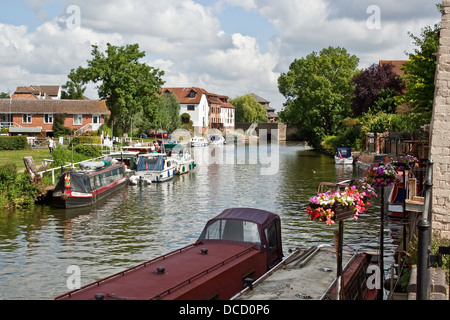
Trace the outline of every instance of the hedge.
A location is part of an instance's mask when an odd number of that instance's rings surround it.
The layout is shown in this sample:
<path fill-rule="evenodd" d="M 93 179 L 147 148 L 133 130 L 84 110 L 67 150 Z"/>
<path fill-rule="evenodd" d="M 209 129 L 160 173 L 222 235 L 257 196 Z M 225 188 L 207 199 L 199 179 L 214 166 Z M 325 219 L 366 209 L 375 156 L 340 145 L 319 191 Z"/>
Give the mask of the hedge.
<path fill-rule="evenodd" d="M 24 136 L 11 136 L 13 137 L 7 136 L 0 136 L 0 151 L 7 150 L 22 150 L 28 147 L 27 140 L 28 139 Z"/>

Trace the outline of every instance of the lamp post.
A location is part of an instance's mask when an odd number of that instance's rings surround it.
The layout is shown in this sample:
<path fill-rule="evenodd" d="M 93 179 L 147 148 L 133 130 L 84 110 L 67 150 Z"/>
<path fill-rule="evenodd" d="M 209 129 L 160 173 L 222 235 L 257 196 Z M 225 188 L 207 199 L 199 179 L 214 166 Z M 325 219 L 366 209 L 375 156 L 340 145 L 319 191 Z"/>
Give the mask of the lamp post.
<path fill-rule="evenodd" d="M 9 112 L 9 132 L 12 124 L 12 99 L 10 96 Z"/>
<path fill-rule="evenodd" d="M 380 254 L 379 258 L 380 274 L 381 279 L 380 280 L 380 288 L 378 294 L 378 299 L 383 301 L 384 297 L 384 264 L 384 217 L 385 213 L 384 206 L 384 198 L 385 188 L 383 185 L 381 188 L 381 197 L 380 202 L 381 200 L 380 213 Z"/>

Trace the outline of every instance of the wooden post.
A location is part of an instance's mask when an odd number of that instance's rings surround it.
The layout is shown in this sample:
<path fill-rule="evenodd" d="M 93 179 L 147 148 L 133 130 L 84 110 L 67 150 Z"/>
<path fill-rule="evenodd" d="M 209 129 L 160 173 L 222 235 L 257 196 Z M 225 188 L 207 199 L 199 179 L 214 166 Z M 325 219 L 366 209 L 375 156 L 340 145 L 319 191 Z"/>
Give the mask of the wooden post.
<path fill-rule="evenodd" d="M 36 185 L 40 187 L 40 194 L 38 194 L 38 197 L 43 196 L 44 192 L 45 186 L 40 175 L 37 170 L 33 159 L 31 156 L 28 156 L 23 158 L 26 169 L 29 177 L 30 177 L 31 183 Z"/>

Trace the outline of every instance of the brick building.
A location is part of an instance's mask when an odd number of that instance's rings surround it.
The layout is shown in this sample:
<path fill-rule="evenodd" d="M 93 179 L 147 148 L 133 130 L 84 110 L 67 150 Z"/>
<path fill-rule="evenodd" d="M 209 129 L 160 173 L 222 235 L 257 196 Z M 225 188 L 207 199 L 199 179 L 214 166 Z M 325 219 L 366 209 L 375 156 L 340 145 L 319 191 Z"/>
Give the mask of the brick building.
<path fill-rule="evenodd" d="M 26 98 L 24 99 L 0 99 L 0 123 L 2 128 L 9 127 L 9 131 L 11 135 L 17 135 L 19 134 L 37 136 L 52 136 L 54 119 L 56 114 L 66 114 L 64 126 L 73 130 L 88 131 L 95 131 L 104 123 L 105 115 L 110 114 L 105 101 L 93 100 L 73 100 L 47 99 L 40 99 Z"/>

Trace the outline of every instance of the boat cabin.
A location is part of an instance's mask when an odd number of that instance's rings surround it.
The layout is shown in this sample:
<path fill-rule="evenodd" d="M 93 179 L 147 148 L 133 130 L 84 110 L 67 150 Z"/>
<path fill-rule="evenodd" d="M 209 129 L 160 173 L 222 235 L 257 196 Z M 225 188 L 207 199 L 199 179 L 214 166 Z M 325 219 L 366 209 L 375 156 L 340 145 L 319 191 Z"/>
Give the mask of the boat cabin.
<path fill-rule="evenodd" d="M 338 147 L 335 156 L 335 157 L 344 158 L 350 158 L 352 157 L 351 152 L 351 148 L 340 147 L 339 149 Z"/>
<path fill-rule="evenodd" d="M 249 283 L 265 274 L 269 268 L 279 263 L 282 259 L 280 219 L 278 215 L 263 210 L 248 208 L 234 208 L 226 210 L 208 222 L 197 241 L 190 245 L 143 263 L 131 268 L 55 298 L 60 299 L 89 300 L 98 299 L 106 300 L 129 299 L 198 300 L 229 299 L 244 288 Z"/>
<path fill-rule="evenodd" d="M 199 238 L 198 242 L 210 243 L 214 241 L 228 241 L 232 242 L 253 244 L 260 250 L 266 252 L 267 258 L 267 269 L 271 268 L 283 259 L 281 236 L 281 226 L 279 216 L 267 211 L 247 208 L 234 208 L 225 210 L 219 215 L 208 222 Z"/>

